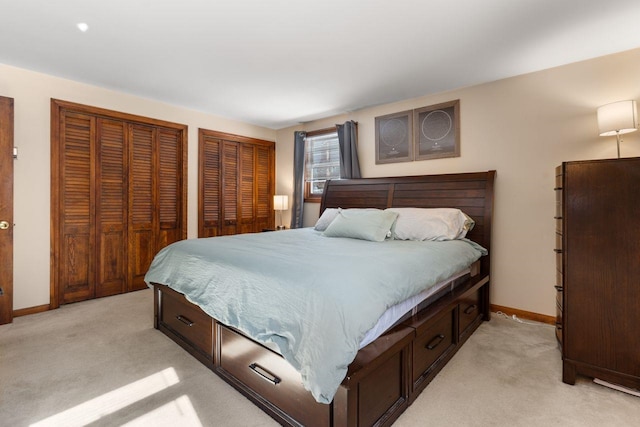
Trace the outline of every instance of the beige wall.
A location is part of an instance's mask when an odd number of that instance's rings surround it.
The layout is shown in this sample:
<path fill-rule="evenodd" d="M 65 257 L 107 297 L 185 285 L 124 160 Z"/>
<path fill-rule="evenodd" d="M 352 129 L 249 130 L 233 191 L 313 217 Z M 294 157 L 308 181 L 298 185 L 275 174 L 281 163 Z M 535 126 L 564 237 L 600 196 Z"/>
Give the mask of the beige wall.
<path fill-rule="evenodd" d="M 0 95 L 14 98 L 15 108 L 15 143 L 19 151 L 19 158 L 15 161 L 14 190 L 14 216 L 15 220 L 14 239 L 14 309 L 33 307 L 49 303 L 50 201 L 50 99 L 55 98 L 188 125 L 188 237 L 197 237 L 197 152 L 199 127 L 275 141 L 275 131 L 150 100 L 0 64 Z"/>
<path fill-rule="evenodd" d="M 612 158 L 617 156 L 615 137 L 599 137 L 597 133 L 596 108 L 602 104 L 629 99 L 640 101 L 640 49 L 490 83 L 363 110 L 278 131 L 277 136 L 278 191 L 290 195 L 292 185 L 293 131 L 321 129 L 351 119 L 358 121 L 360 166 L 364 177 L 411 175 L 477 171 L 495 169 L 497 173 L 492 250 L 492 303 L 551 316 L 555 314 L 555 261 L 553 253 L 555 234 L 554 168 L 563 161 Z M 444 102 L 460 98 L 461 118 L 461 157 L 456 158 L 381 165 L 375 165 L 374 120 L 377 116 Z M 640 156 L 640 132 L 624 135 L 621 151 L 623 157 Z M 306 204 L 305 209 L 305 225 L 312 225 L 317 218 L 318 206 Z"/>
<path fill-rule="evenodd" d="M 50 99 L 55 98 L 189 125 L 188 166 L 188 235 L 195 238 L 197 231 L 197 131 L 199 127 L 277 141 L 277 193 L 292 195 L 293 131 L 321 129 L 352 118 L 359 123 L 359 150 L 362 172 L 365 177 L 460 172 L 495 169 L 497 173 L 493 244 L 492 303 L 548 315 L 554 315 L 554 222 L 553 168 L 562 161 L 616 157 L 615 138 L 597 136 L 596 109 L 599 105 L 625 99 L 640 100 L 640 49 L 486 84 L 367 109 L 278 131 L 272 130 L 71 81 L 0 64 L 0 95 L 15 98 L 15 144 L 19 149 L 19 159 L 15 162 L 14 309 L 49 304 L 50 114 Z M 374 144 L 374 118 L 381 115 L 448 101 L 454 99 L 461 100 L 461 140 L 462 156 L 458 158 L 382 165 L 375 165 Z M 640 156 L 640 132 L 625 135 L 621 150 L 624 157 Z M 305 225 L 312 225 L 317 217 L 318 205 L 306 205 Z M 289 222 L 289 211 L 283 221 Z"/>

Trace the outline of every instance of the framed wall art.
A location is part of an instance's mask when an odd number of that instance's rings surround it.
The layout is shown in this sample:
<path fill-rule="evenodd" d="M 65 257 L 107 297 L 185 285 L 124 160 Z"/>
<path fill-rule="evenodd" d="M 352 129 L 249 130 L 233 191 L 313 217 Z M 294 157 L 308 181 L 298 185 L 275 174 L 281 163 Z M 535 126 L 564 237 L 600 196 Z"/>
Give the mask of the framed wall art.
<path fill-rule="evenodd" d="M 376 164 L 380 164 L 413 161 L 413 110 L 400 112 L 386 115 L 375 118 L 375 136 Z"/>
<path fill-rule="evenodd" d="M 424 107 L 413 110 L 414 134 L 414 160 L 421 160 L 452 157 L 460 157 L 460 149 L 459 100 L 448 102 L 431 106 Z"/>

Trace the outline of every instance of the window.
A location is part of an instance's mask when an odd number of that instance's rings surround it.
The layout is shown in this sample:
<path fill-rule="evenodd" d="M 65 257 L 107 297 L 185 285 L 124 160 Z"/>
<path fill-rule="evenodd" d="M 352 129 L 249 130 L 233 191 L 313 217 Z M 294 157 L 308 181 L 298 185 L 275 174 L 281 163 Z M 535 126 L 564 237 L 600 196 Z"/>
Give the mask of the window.
<path fill-rule="evenodd" d="M 337 132 L 334 128 L 330 129 L 309 133 L 305 139 L 305 201 L 310 202 L 320 202 L 321 197 L 324 189 L 324 184 L 327 179 L 340 179 L 340 170 L 339 147 Z"/>

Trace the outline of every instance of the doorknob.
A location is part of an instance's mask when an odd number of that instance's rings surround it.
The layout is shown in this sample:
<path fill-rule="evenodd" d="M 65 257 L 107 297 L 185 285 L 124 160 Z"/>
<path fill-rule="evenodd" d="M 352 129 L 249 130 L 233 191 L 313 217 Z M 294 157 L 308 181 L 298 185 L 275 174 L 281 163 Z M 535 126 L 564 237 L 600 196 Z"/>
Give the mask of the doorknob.
<path fill-rule="evenodd" d="M 9 223 L 6 221 L 0 221 L 0 230 L 4 230 L 9 228 Z"/>

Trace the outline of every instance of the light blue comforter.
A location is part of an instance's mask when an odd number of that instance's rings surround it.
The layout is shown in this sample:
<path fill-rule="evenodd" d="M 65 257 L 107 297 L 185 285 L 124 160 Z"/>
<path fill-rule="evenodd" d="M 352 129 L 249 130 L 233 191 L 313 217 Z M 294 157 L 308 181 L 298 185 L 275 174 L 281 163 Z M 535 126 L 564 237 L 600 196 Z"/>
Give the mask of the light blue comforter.
<path fill-rule="evenodd" d="M 304 385 L 318 402 L 329 403 L 346 374 L 348 366 L 354 359 L 363 336 L 372 328 L 386 309 L 462 270 L 486 253 L 485 249 L 468 240 L 436 242 L 398 241 L 371 242 L 357 239 L 327 237 L 311 228 L 178 241 L 162 250 L 156 256 L 145 278 L 145 282 L 167 285 L 181 293 L 215 319 L 238 329 L 259 342 L 277 344 L 284 358 L 301 373 Z"/>

